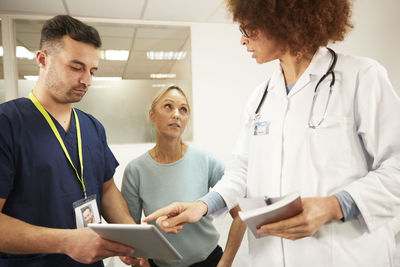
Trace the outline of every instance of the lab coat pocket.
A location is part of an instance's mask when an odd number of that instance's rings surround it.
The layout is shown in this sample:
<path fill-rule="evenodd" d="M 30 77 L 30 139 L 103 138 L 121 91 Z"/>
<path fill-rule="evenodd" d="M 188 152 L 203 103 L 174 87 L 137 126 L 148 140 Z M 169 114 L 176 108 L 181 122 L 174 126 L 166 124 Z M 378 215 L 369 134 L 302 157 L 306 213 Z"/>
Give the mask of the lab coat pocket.
<path fill-rule="evenodd" d="M 338 222 L 333 223 L 334 227 L 333 258 L 335 261 L 335 266 L 352 266 L 375 267 L 394 267 L 394 254 L 395 250 L 394 237 L 393 233 L 388 225 L 383 226 L 371 232 L 367 230 L 366 226 L 361 223 L 357 220 L 351 220 L 344 223 Z M 353 255 L 364 255 L 357 257 Z"/>
<path fill-rule="evenodd" d="M 326 117 L 319 128 L 311 129 L 313 128 L 308 128 L 307 140 L 308 144 L 309 159 L 311 164 L 318 169 L 321 168 L 328 169 L 347 168 L 351 166 L 352 162 L 352 150 L 354 147 L 354 128 L 352 119 L 347 117 Z"/>

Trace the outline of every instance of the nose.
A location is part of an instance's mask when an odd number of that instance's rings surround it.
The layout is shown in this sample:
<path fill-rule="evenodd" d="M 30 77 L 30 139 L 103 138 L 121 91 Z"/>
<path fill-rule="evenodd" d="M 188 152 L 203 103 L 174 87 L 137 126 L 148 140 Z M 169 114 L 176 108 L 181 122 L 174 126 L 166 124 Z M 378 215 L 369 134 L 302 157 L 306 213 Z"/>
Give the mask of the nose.
<path fill-rule="evenodd" d="M 178 118 L 180 117 L 180 113 L 178 108 L 176 108 L 173 113 L 173 118 L 179 119 Z"/>
<path fill-rule="evenodd" d="M 242 35 L 240 41 L 240 42 L 242 45 L 246 45 L 248 42 L 248 38 L 246 38 L 246 37 Z"/>
<path fill-rule="evenodd" d="M 91 73 L 89 72 L 85 72 L 82 76 L 80 80 L 80 83 L 85 85 L 86 88 L 90 86 L 91 85 L 92 77 Z"/>

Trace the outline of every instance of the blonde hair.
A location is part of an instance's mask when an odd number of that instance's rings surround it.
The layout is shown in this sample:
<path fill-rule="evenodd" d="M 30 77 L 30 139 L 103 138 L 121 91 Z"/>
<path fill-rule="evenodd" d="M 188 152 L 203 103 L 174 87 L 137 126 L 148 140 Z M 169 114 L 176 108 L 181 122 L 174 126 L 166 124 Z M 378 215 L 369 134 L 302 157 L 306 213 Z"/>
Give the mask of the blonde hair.
<path fill-rule="evenodd" d="M 191 110 L 189 102 L 186 95 L 183 90 L 179 87 L 175 85 L 171 85 L 171 86 L 164 88 L 157 92 L 153 98 L 149 112 L 149 113 L 153 111 L 155 107 L 158 102 L 165 94 L 171 90 L 176 90 L 180 92 L 184 97 L 186 101 L 188 109 L 188 111 L 189 115 Z"/>

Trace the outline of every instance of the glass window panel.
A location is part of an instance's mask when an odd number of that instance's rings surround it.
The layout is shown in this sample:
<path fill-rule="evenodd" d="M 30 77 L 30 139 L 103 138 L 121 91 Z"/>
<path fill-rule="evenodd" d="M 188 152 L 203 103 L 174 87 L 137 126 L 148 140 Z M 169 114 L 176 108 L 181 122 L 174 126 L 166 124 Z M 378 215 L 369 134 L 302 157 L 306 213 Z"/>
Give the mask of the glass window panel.
<path fill-rule="evenodd" d="M 147 115 L 153 96 L 161 87 L 176 84 L 185 91 L 190 102 L 192 102 L 191 53 L 190 28 L 181 26 L 120 24 L 100 23 L 88 23 L 97 29 L 102 39 L 101 58 L 99 64 L 99 69 L 96 73 L 96 78 L 103 78 L 112 77 L 122 79 L 117 81 L 101 80 L 94 80 L 88 92 L 80 103 L 75 103 L 76 107 L 93 115 L 100 120 L 106 129 L 109 144 L 141 143 L 154 141 L 154 131 Z M 16 22 L 16 30 L 17 46 L 22 46 L 33 53 L 39 49 L 40 31 L 44 21 L 21 20 L 19 18 Z M 19 96 L 27 96 L 36 83 L 25 79 L 26 76 L 38 76 L 38 68 L 34 59 L 18 58 Z M 166 52 L 167 57 L 173 56 L 170 52 L 184 52 L 185 56 L 183 59 L 152 60 L 147 57 L 147 52 Z M 121 60 L 109 60 L 110 50 L 124 50 L 129 52 L 128 58 Z M 192 121 L 189 120 L 183 139 L 192 141 Z M 162 79 L 150 78 L 150 74 L 173 74 L 175 78 L 166 78 Z"/>

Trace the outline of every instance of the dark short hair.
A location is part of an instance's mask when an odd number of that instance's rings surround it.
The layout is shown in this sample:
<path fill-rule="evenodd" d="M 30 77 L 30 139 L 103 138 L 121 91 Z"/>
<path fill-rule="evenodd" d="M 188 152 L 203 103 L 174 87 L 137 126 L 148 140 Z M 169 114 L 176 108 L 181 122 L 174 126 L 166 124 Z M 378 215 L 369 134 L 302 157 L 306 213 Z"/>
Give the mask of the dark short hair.
<path fill-rule="evenodd" d="M 234 20 L 247 27 L 246 31 L 250 34 L 259 30 L 282 46 L 283 50 L 289 50 L 292 55 L 301 54 L 315 53 L 319 46 L 326 46 L 329 42 L 342 41 L 347 33 L 353 26 L 350 20 L 352 5 L 352 1 L 348 0 L 285 0 L 225 0 L 227 5 L 228 10 L 232 13 Z"/>
<path fill-rule="evenodd" d="M 91 211 L 92 213 L 92 208 L 89 206 L 85 206 L 81 208 L 81 213 L 83 213 L 87 210 Z"/>
<path fill-rule="evenodd" d="M 84 23 L 68 15 L 58 15 L 46 21 L 42 27 L 40 45 L 41 50 L 46 43 L 56 42 L 62 39 L 66 35 L 75 40 L 78 41 L 93 45 L 94 47 L 99 48 L 101 47 L 101 39 L 98 32 L 95 28 Z"/>

